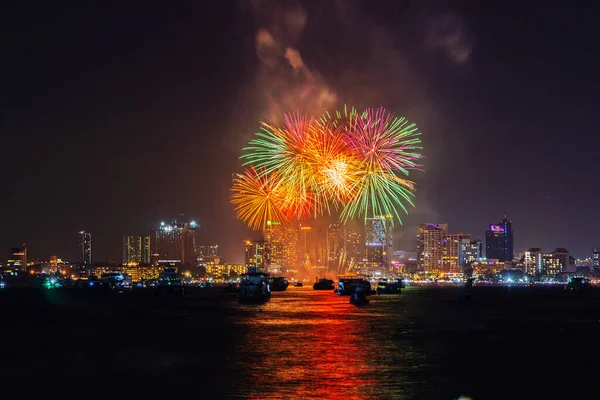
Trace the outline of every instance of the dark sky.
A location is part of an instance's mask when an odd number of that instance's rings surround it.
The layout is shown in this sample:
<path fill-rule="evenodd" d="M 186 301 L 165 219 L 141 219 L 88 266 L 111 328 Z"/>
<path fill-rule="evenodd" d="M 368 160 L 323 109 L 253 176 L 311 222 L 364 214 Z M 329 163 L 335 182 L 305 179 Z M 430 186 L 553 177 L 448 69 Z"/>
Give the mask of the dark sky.
<path fill-rule="evenodd" d="M 172 2 L 142 1 L 108 6 L 100 2 L 22 2 L 4 9 L 1 18 L 1 123 L 0 248 L 26 242 L 33 257 L 75 257 L 78 230 L 92 231 L 95 261 L 119 260 L 121 235 L 145 233 L 159 220 L 183 212 L 200 222 L 199 241 L 219 244 L 226 259 L 239 263 L 243 257 L 242 240 L 250 235 L 242 223 L 237 221 L 228 200 L 232 173 L 240 170 L 241 147 L 253 136 L 261 119 L 268 120 L 281 111 L 314 112 L 348 103 L 363 107 L 383 105 L 417 123 L 423 132 L 426 172 L 413 175 L 419 186 L 415 208 L 397 232 L 399 248 L 412 249 L 417 224 L 425 221 L 448 222 L 451 231 L 467 233 L 483 239 L 487 225 L 501 219 L 505 213 L 513 220 L 517 252 L 529 247 L 567 247 L 576 256 L 587 256 L 593 247 L 599 247 L 598 177 L 596 112 L 600 104 L 600 83 L 595 14 L 593 10 L 548 3 L 540 7 L 529 2 L 389 1 L 222 1 L 216 2 Z M 300 66 L 285 55 L 288 48 L 301 58 Z"/>

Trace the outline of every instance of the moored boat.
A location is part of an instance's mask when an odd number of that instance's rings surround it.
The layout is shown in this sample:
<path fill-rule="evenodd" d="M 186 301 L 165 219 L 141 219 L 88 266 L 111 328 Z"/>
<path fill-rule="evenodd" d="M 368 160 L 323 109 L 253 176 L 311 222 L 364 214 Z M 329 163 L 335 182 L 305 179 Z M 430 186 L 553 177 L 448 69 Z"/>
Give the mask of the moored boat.
<path fill-rule="evenodd" d="M 389 281 L 386 279 L 379 279 L 376 291 L 378 295 L 387 294 L 396 294 L 400 293 L 403 286 L 401 281 Z"/>
<path fill-rule="evenodd" d="M 287 278 L 283 277 L 272 277 L 270 280 L 271 287 L 271 291 L 275 292 L 278 291 L 285 291 L 289 285 Z"/>
<path fill-rule="evenodd" d="M 249 303 L 262 303 L 268 301 L 271 295 L 271 290 L 269 282 L 269 276 L 270 275 L 258 272 L 248 273 L 241 276 L 240 288 L 238 297 L 238 301 Z"/>
<path fill-rule="evenodd" d="M 173 294 L 183 296 L 184 294 L 184 286 L 183 281 L 181 277 L 175 269 L 168 268 L 164 270 L 162 274 L 160 274 L 156 287 L 156 295 L 162 295 Z"/>
<path fill-rule="evenodd" d="M 572 277 L 569 281 L 565 288 L 566 290 L 571 291 L 583 291 L 589 288 L 590 284 L 588 280 L 582 277 Z"/>
<path fill-rule="evenodd" d="M 322 278 L 315 282 L 312 289 L 317 290 L 333 290 L 335 287 L 334 281 L 330 279 Z"/>
<path fill-rule="evenodd" d="M 357 288 L 360 288 L 364 291 L 365 295 L 370 294 L 376 294 L 371 288 L 371 284 L 365 276 L 357 275 L 349 275 L 338 275 L 338 281 L 337 288 L 335 291 L 336 294 L 343 295 L 351 295 L 356 292 Z"/>

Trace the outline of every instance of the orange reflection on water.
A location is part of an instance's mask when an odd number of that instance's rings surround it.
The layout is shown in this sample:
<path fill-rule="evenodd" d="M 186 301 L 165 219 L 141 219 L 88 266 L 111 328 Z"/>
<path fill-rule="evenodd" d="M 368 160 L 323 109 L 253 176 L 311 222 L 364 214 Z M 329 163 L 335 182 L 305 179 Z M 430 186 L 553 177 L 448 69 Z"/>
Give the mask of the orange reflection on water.
<path fill-rule="evenodd" d="M 371 389 L 379 384 L 376 372 L 376 359 L 370 340 L 372 336 L 371 325 L 364 317 L 364 311 L 349 304 L 349 297 L 336 296 L 331 291 L 315 292 L 310 288 L 295 289 L 283 296 L 274 292 L 271 302 L 261 307 L 261 311 L 248 307 L 249 319 L 243 323 L 250 325 L 246 343 L 241 346 L 245 349 L 255 349 L 248 355 L 250 361 L 245 367 L 252 370 L 251 375 L 255 382 L 255 392 L 247 394 L 249 398 L 259 399 L 268 398 L 284 398 L 361 399 L 370 397 Z"/>

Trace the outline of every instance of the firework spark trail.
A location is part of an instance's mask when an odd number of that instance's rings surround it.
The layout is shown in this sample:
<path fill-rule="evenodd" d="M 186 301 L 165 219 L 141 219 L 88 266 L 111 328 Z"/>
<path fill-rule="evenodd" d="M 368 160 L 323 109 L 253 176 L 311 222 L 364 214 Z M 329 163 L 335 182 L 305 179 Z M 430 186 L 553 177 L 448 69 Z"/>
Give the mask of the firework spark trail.
<path fill-rule="evenodd" d="M 239 218 L 255 229 L 263 227 L 267 220 L 281 220 L 300 219 L 330 214 L 332 209 L 341 210 L 341 219 L 344 223 L 353 218 L 393 214 L 400 220 L 400 211 L 408 213 L 406 205 L 413 206 L 415 183 L 407 178 L 410 170 L 420 169 L 420 134 L 415 124 L 409 124 L 405 118 L 397 118 L 383 108 L 368 109 L 361 113 L 345 106 L 342 110 L 316 118 L 298 113 L 286 115 L 281 129 L 261 122 L 261 130 L 244 150 L 244 165 L 251 165 L 244 175 L 239 175 L 234 184 L 232 202 L 235 206 Z"/>
<path fill-rule="evenodd" d="M 408 124 L 404 118 L 396 118 L 383 108 L 367 110 L 360 114 L 351 111 L 345 134 L 347 141 L 360 161 L 359 169 L 361 177 L 355 184 L 352 191 L 356 194 L 346 205 L 342 212 L 341 218 L 344 222 L 357 216 L 362 217 L 393 214 L 401 221 L 399 209 L 408 214 L 404 201 L 414 207 L 412 200 L 414 196 L 414 183 L 406 179 L 398 178 L 398 173 L 408 176 L 410 169 L 417 169 L 422 167 L 415 161 L 422 157 L 415 151 L 420 149 L 420 142 L 418 130 L 414 124 Z"/>
<path fill-rule="evenodd" d="M 268 220 L 283 221 L 288 219 L 283 210 L 283 205 L 286 195 L 283 189 L 280 177 L 275 174 L 267 174 L 253 167 L 245 169 L 244 174 L 238 174 L 234 180 L 232 200 L 231 201 L 235 208 L 238 218 L 243 221 L 249 226 L 256 230 L 262 229 Z"/>

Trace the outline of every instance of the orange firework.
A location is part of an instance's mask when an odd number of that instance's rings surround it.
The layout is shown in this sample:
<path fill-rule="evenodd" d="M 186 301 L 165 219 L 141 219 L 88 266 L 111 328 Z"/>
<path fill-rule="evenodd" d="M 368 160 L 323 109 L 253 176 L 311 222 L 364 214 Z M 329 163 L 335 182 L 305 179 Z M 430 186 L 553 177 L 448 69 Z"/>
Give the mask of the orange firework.
<path fill-rule="evenodd" d="M 330 200 L 337 207 L 351 197 L 352 183 L 358 176 L 358 161 L 351 153 L 341 133 L 341 128 L 330 122 L 325 123 L 317 123 L 310 132 L 306 145 L 307 158 L 312 167 L 313 189 L 322 199 L 321 203 L 329 207 Z"/>
<path fill-rule="evenodd" d="M 253 167 L 245 169 L 244 174 L 238 174 L 234 179 L 232 200 L 239 219 L 243 221 L 249 226 L 256 230 L 263 229 L 267 221 L 282 221 L 287 220 L 287 216 L 283 211 L 283 207 L 286 200 L 285 192 L 277 174 L 265 174 L 264 170 L 258 171 Z"/>

